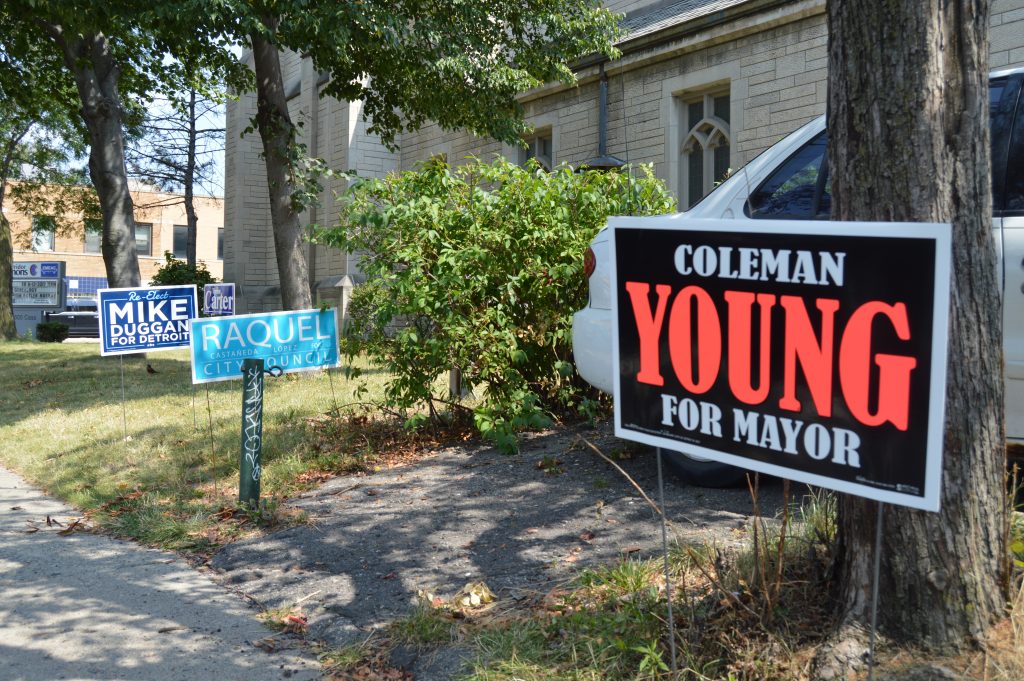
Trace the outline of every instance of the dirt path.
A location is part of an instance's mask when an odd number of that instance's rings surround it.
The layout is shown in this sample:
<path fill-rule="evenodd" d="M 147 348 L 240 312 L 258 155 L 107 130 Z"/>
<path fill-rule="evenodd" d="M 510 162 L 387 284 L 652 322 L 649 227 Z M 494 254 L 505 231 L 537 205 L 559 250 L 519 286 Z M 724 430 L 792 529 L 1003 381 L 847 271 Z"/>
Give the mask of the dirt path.
<path fill-rule="evenodd" d="M 446 448 L 416 464 L 368 476 L 337 478 L 294 503 L 308 512 L 314 523 L 228 546 L 215 556 L 211 566 L 228 582 L 272 608 L 299 603 L 310 619 L 310 638 L 339 646 L 364 638 L 371 629 L 408 614 L 420 589 L 451 596 L 470 581 L 484 580 L 500 599 L 516 599 L 529 592 L 546 591 L 584 566 L 612 561 L 624 555 L 647 557 L 661 552 L 661 530 L 656 514 L 624 476 L 578 441 L 581 434 L 610 456 L 623 447 L 606 425 L 596 429 L 559 430 L 531 438 L 518 455 L 508 456 L 486 447 Z M 672 540 L 734 544 L 742 540 L 752 504 L 746 489 L 712 490 L 686 486 L 666 473 L 665 493 Z M 658 498 L 656 456 L 649 450 L 618 462 L 655 502 Z M 762 485 L 762 511 L 772 517 L 781 503 L 781 485 L 775 480 Z M 448 672 L 419 671 L 415 679 L 447 679 Z"/>

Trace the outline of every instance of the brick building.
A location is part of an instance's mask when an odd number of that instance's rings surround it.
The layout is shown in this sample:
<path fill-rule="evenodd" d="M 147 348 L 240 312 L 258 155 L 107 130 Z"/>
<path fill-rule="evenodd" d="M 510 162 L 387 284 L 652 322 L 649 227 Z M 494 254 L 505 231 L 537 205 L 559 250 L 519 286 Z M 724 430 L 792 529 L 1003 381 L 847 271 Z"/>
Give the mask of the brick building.
<path fill-rule="evenodd" d="M 551 84 L 522 94 L 527 120 L 534 128 L 526 150 L 463 133 L 447 133 L 432 125 L 399 138 L 400 151 L 391 154 L 366 129 L 359 102 L 342 102 L 318 96 L 324 77 L 314 71 L 311 62 L 293 54 L 281 55 L 291 115 L 305 124 L 300 132 L 312 155 L 323 157 L 333 169 L 352 169 L 366 177 L 414 167 L 417 162 L 444 153 L 452 163 L 472 153 L 486 159 L 498 153 L 516 161 L 534 155 L 546 164 L 578 164 L 598 157 L 601 120 L 605 119 L 606 153 L 633 163 L 651 163 L 685 209 L 711 189 L 728 169 L 740 167 L 774 142 L 826 110 L 827 29 L 824 0 L 608 0 L 606 6 L 625 15 L 619 60 L 592 60 L 577 67 L 578 86 Z M 240 312 L 280 309 L 276 265 L 259 135 L 239 136 L 255 113 L 255 95 L 250 93 L 228 104 L 225 197 L 225 280 L 238 284 Z M 990 68 L 997 69 L 1024 65 L 1024 0 L 992 0 Z M 360 280 L 354 256 L 311 244 L 307 257 L 316 298 L 337 301 L 347 286 Z M 331 196 L 343 186 L 327 186 L 320 206 L 304 217 L 307 221 L 331 225 L 338 215 Z M 600 91 L 604 89 L 606 104 L 602 117 Z"/>
<path fill-rule="evenodd" d="M 10 209 L 4 212 L 11 224 L 15 262 L 38 261 L 66 261 L 68 298 L 94 296 L 96 289 L 107 286 L 105 269 L 100 249 L 101 235 L 96 224 L 89 230 L 81 215 L 66 215 L 62 221 L 71 225 L 70 230 L 54 229 L 53 215 L 27 215 Z M 181 195 L 147 190 L 136 186 L 131 192 L 135 209 L 136 241 L 142 281 L 145 285 L 165 261 L 164 252 L 170 252 L 182 260 L 186 258 L 187 220 Z M 198 215 L 197 238 L 197 260 L 204 262 L 213 276 L 219 279 L 223 276 L 224 199 L 218 197 L 195 197 L 195 204 Z"/>

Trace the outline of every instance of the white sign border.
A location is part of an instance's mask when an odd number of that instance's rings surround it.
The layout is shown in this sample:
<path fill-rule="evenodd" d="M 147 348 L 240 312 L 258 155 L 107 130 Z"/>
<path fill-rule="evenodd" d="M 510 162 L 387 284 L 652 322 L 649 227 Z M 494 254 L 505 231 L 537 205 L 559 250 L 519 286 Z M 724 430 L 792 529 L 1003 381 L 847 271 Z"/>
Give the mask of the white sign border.
<path fill-rule="evenodd" d="M 881 502 L 935 512 L 940 508 L 941 483 L 951 275 L 951 226 L 947 223 L 929 223 L 757 220 L 755 224 L 729 219 L 681 219 L 677 216 L 655 216 L 651 217 L 609 217 L 608 223 L 611 299 L 614 424 L 614 436 L 674 451 L 684 451 L 715 461 Z M 919 496 L 836 479 L 755 460 L 622 427 L 619 406 L 621 402 L 620 379 L 618 287 L 616 233 L 617 229 L 653 229 L 689 232 L 776 234 L 858 237 L 914 238 L 932 240 L 936 246 L 930 387 L 931 398 L 928 415 L 924 494 Z"/>
<path fill-rule="evenodd" d="M 165 347 L 143 348 L 135 348 L 122 350 L 104 351 L 104 343 L 103 334 L 105 326 L 104 312 L 102 303 L 101 294 L 105 292 L 134 291 L 191 288 L 193 299 L 193 314 L 199 314 L 197 292 L 197 286 L 193 284 L 178 284 L 172 285 L 107 288 L 97 289 L 96 296 L 100 339 L 100 356 L 112 356 L 177 350 L 190 347 L 186 344 Z M 190 343 L 191 341 L 191 321 L 194 317 L 188 320 Z"/>

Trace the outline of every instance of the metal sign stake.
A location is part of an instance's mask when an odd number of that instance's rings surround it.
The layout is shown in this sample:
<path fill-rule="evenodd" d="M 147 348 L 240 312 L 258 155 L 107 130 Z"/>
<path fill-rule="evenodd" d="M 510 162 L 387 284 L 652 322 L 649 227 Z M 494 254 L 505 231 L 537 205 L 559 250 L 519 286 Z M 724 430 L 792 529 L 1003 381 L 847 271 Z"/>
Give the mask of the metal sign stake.
<path fill-rule="evenodd" d="M 657 454 L 657 466 L 659 489 L 659 498 L 664 565 L 666 588 L 668 627 L 672 679 L 678 679 L 676 656 L 671 580 L 668 550 L 666 516 L 664 493 L 664 484 L 662 472 L 662 451 L 660 447 L 655 449 Z"/>
<path fill-rule="evenodd" d="M 871 614 L 869 642 L 868 681 L 873 681 L 873 672 L 875 665 L 875 650 L 877 623 L 877 612 L 880 576 L 880 562 L 884 503 L 879 500 L 876 524 L 876 533 L 875 540 Z"/>
<path fill-rule="evenodd" d="M 123 427 L 123 440 L 124 444 L 127 452 L 127 443 L 128 439 L 127 432 L 126 402 L 126 398 L 124 374 L 124 366 L 123 355 L 120 355 L 120 375 L 121 381 L 122 403 Z"/>
<path fill-rule="evenodd" d="M 219 490 L 216 471 L 216 455 L 214 443 L 212 423 L 212 412 L 209 389 L 209 385 L 206 385 L 206 397 L 208 420 L 208 427 L 210 450 L 211 458 L 212 474 L 214 489 L 214 496 L 215 500 L 219 500 Z"/>
<path fill-rule="evenodd" d="M 331 368 L 327 366 L 326 371 L 329 381 L 331 391 L 335 417 L 340 419 L 340 414 L 336 397 Z"/>

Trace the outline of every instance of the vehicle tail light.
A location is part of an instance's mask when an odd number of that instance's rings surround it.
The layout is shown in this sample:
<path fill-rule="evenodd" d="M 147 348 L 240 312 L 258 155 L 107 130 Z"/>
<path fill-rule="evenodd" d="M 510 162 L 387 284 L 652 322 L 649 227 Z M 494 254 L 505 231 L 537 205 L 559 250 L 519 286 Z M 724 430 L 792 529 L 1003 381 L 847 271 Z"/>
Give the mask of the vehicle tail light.
<path fill-rule="evenodd" d="M 597 262 L 594 251 L 589 246 L 585 253 L 584 260 L 584 274 L 589 279 L 596 269 Z"/>

